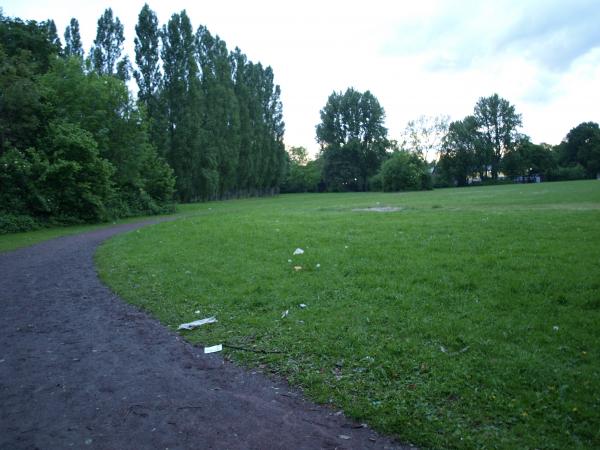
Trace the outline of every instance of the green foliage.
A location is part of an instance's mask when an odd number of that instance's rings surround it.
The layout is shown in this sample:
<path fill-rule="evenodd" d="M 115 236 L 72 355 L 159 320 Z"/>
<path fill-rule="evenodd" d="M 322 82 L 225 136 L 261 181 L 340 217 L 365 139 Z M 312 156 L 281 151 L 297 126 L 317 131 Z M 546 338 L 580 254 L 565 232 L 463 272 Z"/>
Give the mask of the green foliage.
<path fill-rule="evenodd" d="M 382 164 L 380 172 L 382 187 L 385 192 L 396 191 L 415 190 L 432 189 L 431 177 L 428 166 L 421 156 L 416 153 L 404 151 L 398 151 Z"/>
<path fill-rule="evenodd" d="M 361 178 L 361 158 L 360 143 L 355 141 L 350 141 L 342 147 L 338 146 L 330 146 L 322 151 L 323 167 L 323 178 L 327 185 L 327 189 L 332 192 L 359 191 L 364 188 Z"/>
<path fill-rule="evenodd" d="M 425 116 L 420 116 L 416 119 L 408 122 L 402 137 L 402 148 L 418 154 L 426 161 L 436 160 L 442 150 L 444 136 L 448 133 L 449 117 L 441 115 L 433 117 Z"/>
<path fill-rule="evenodd" d="M 72 57 L 77 57 L 83 59 L 84 53 L 80 33 L 78 20 L 72 17 L 69 24 L 66 28 L 64 33 L 65 43 L 64 54 L 66 58 Z"/>
<path fill-rule="evenodd" d="M 194 38 L 191 24 L 186 13 L 183 11 L 179 14 L 173 14 L 167 25 L 162 28 L 162 56 L 164 72 L 164 85 L 163 98 L 167 112 L 168 130 L 167 159 L 174 171 L 176 178 L 176 188 L 179 199 L 183 201 L 190 201 L 210 198 L 215 189 L 213 171 L 216 166 L 215 156 L 203 150 L 204 135 L 201 128 L 203 113 L 203 94 L 198 76 L 199 71 L 194 54 Z"/>
<path fill-rule="evenodd" d="M 38 22 L 31 20 L 24 22 L 18 18 L 14 19 L 0 15 L 0 43 L 3 49 L 5 55 L 9 58 L 17 58 L 21 60 L 26 60 L 31 67 L 32 72 L 39 73 L 43 73 L 47 71 L 52 61 L 60 51 L 59 41 L 56 40 L 56 27 L 52 28 L 51 22 Z"/>
<path fill-rule="evenodd" d="M 375 175 L 369 178 L 368 187 L 369 185 L 369 191 L 379 191 L 379 192 L 383 191 L 383 179 L 381 171 Z"/>
<path fill-rule="evenodd" d="M 54 22 L 25 22 L 0 16 L 0 85 L 2 97 L 0 112 L 0 157 L 7 158 L 5 168 L 19 164 L 20 170 L 2 172 L 3 193 L 0 212 L 30 215 L 36 220 L 71 222 L 101 220 L 111 217 L 170 210 L 174 193 L 182 201 L 205 200 L 242 195 L 271 194 L 278 192 L 284 176 L 287 162 L 283 139 L 284 128 L 280 88 L 275 84 L 272 68 L 249 62 L 239 49 L 230 54 L 225 42 L 201 26 L 195 35 L 185 10 L 175 15 L 160 31 L 156 15 L 146 4 L 139 14 L 135 41 L 136 70 L 132 72 L 139 86 L 137 105 L 125 84 L 132 69 L 128 57 L 122 55 L 124 39 L 122 24 L 108 7 L 98 21 L 96 39 L 83 69 L 81 41 L 77 19 L 72 19 L 65 31 L 65 51 L 61 50 Z M 66 182 L 59 191 L 59 180 L 63 178 Z"/>
<path fill-rule="evenodd" d="M 511 151 L 518 140 L 517 128 L 522 126 L 521 115 L 516 113 L 515 107 L 506 100 L 495 94 L 489 97 L 481 97 L 476 104 L 474 111 L 474 116 L 477 122 L 482 141 L 481 146 L 477 148 L 481 165 L 486 166 L 486 170 L 482 171 L 481 175 L 482 179 L 487 177 L 487 166 L 490 167 L 491 175 L 492 179 L 496 180 L 500 169 L 502 158 L 507 151 Z"/>
<path fill-rule="evenodd" d="M 471 116 L 467 116 L 464 120 L 453 122 L 449 125 L 448 132 L 443 140 L 442 149 L 437 167 L 438 175 L 450 185 L 466 186 L 468 177 L 472 176 L 480 169 L 481 165 L 478 155 L 479 149 L 483 146 L 481 134 L 477 130 L 478 125 L 475 117 Z"/>
<path fill-rule="evenodd" d="M 294 163 L 302 166 L 306 165 L 309 161 L 309 156 L 306 148 L 299 146 L 301 147 L 291 147 L 287 150 L 289 159 L 291 163 Z"/>
<path fill-rule="evenodd" d="M 101 157 L 109 161 L 115 169 L 111 178 L 119 195 L 123 195 L 122 201 L 114 200 L 116 215 L 127 215 L 151 212 L 157 208 L 143 199 L 149 192 L 145 189 L 147 185 L 146 160 L 157 160 L 156 152 L 149 142 L 147 129 L 139 113 L 135 108 L 125 84 L 115 77 L 82 72 L 78 59 L 72 59 L 65 61 L 57 61 L 52 71 L 40 79 L 56 116 L 72 122 L 92 135 Z M 170 172 L 166 167 L 161 171 L 167 178 L 165 184 L 172 183 Z M 162 197 L 155 199 L 160 206 L 166 200 Z"/>
<path fill-rule="evenodd" d="M 0 89 L 2 102 L 0 109 L 0 154 L 8 148 L 13 147 L 24 149 L 35 145 L 41 127 L 45 119 L 45 113 L 42 101 L 42 93 L 34 78 L 36 74 L 37 66 L 29 54 L 25 52 L 10 56 L 3 52 L 2 44 L 0 48 Z"/>
<path fill-rule="evenodd" d="M 166 114 L 164 106 L 161 102 L 160 93 L 162 78 L 160 66 L 160 30 L 156 14 L 145 4 L 138 17 L 138 22 L 136 26 L 136 35 L 134 39 L 135 51 L 135 61 L 137 68 L 132 72 L 138 86 L 138 103 L 145 111 L 150 139 L 157 150 L 158 154 L 164 157 L 167 151 L 167 131 Z"/>
<path fill-rule="evenodd" d="M 43 186 L 51 215 L 65 222 L 73 221 L 96 222 L 109 219 L 107 204 L 115 194 L 111 180 L 114 170 L 114 166 L 100 156 L 96 142 L 91 134 L 75 125 L 64 121 L 58 121 L 50 124 L 46 141 L 46 151 L 49 163 L 47 171 L 44 175 Z"/>
<path fill-rule="evenodd" d="M 6 214 L 14 216 L 24 216 L 28 215 L 46 217 L 51 211 L 48 200 L 44 193 L 43 183 L 49 164 L 45 155 L 33 148 L 22 150 L 10 148 L 0 156 L 0 214 Z"/>
<path fill-rule="evenodd" d="M 362 93 L 350 88 L 343 93 L 334 92 L 330 95 L 324 108 L 320 111 L 321 121 L 316 128 L 317 141 L 320 143 L 324 160 L 324 176 L 330 190 L 334 191 L 349 190 L 366 190 L 368 178 L 376 173 L 385 156 L 388 145 L 387 130 L 383 125 L 385 113 L 378 101 L 369 91 Z"/>
<path fill-rule="evenodd" d="M 177 197 L 182 201 L 205 200 L 242 195 L 273 193 L 279 189 L 285 169 L 286 157 L 283 142 L 284 128 L 279 86 L 275 85 L 272 68 L 249 62 L 239 49 L 232 53 L 228 52 L 225 42 L 201 25 L 194 36 L 187 14 L 183 11 L 172 16 L 169 22 L 162 30 L 162 59 L 164 72 L 159 97 L 165 116 L 165 132 L 167 136 L 164 154 L 175 173 Z M 161 123 L 160 113 L 153 113 L 149 106 L 147 110 L 157 118 L 154 123 Z"/>
<path fill-rule="evenodd" d="M 34 57 L 32 52 L 23 50 L 8 54 L 3 49 L 14 40 L 32 42 L 38 34 L 52 40 L 52 27 L 44 23 L 40 25 L 2 18 L 0 34 L 6 41 L 0 41 L 0 84 L 3 96 L 0 112 L 0 186 L 0 213 L 10 217 L 31 217 L 32 222 L 13 219 L 7 222 L 7 228 L 16 229 L 34 223 L 61 223 L 102 221 L 116 216 L 162 211 L 171 207 L 174 180 L 171 169 L 159 158 L 150 143 L 144 118 L 136 108 L 124 83 L 115 76 L 84 72 L 79 55 L 62 59 L 51 53 L 46 57 L 52 62 L 46 67 L 40 65 L 41 53 Z M 56 44 L 47 46 L 48 51 L 56 51 Z M 70 29 L 71 39 L 75 34 L 73 25 Z M 76 44 L 70 42 L 67 52 Z M 27 32 L 34 36 L 26 40 Z"/>
<path fill-rule="evenodd" d="M 593 122 L 585 122 L 580 124 L 569 132 L 562 147 L 562 153 L 561 158 L 564 165 L 573 165 L 578 164 L 584 167 L 586 177 L 595 178 L 600 172 L 600 128 L 598 124 Z"/>
<path fill-rule="evenodd" d="M 550 146 L 532 144 L 528 138 L 522 138 L 516 145 L 514 149 L 506 153 L 503 159 L 503 171 L 510 177 L 527 176 L 535 174 L 539 175 L 547 179 L 549 174 L 556 169 L 557 165 Z"/>
<path fill-rule="evenodd" d="M 307 152 L 304 147 L 293 147 L 288 150 L 289 159 L 288 164 L 288 169 L 283 181 L 281 188 L 281 192 L 286 193 L 313 192 L 318 192 L 323 165 L 323 160 L 319 158 L 315 160 L 309 160 Z"/>
<path fill-rule="evenodd" d="M 46 28 L 48 39 L 50 43 L 56 50 L 58 54 L 62 54 L 62 44 L 58 36 L 57 31 L 56 25 L 54 21 L 50 19 L 46 21 L 45 20 L 44 24 Z"/>
<path fill-rule="evenodd" d="M 21 232 L 26 231 L 35 230 L 39 228 L 39 224 L 29 215 L 17 215 L 9 213 L 0 212 L 0 235 L 4 234 L 8 234 Z"/>
<path fill-rule="evenodd" d="M 205 134 L 207 153 L 215 155 L 216 169 L 218 173 L 218 185 L 217 194 L 221 198 L 233 193 L 236 188 L 240 140 L 240 128 L 239 107 L 234 88 L 234 83 L 231 76 L 232 70 L 225 42 L 218 37 L 213 37 L 207 28 L 200 26 L 196 34 L 196 55 L 201 72 L 201 80 L 203 95 L 205 103 L 203 122 L 203 130 Z"/>
<path fill-rule="evenodd" d="M 93 46 L 90 53 L 90 57 L 95 71 L 99 74 L 104 75 L 114 75 L 123 49 L 124 36 L 123 31 L 123 26 L 118 17 L 113 18 L 113 13 L 111 8 L 107 8 L 99 19 L 97 25 L 97 31 Z"/>
<path fill-rule="evenodd" d="M 586 178 L 586 171 L 584 167 L 580 164 L 574 164 L 576 165 L 563 166 L 559 166 L 553 169 L 548 172 L 548 180 L 553 181 L 562 181 L 581 180 Z"/>

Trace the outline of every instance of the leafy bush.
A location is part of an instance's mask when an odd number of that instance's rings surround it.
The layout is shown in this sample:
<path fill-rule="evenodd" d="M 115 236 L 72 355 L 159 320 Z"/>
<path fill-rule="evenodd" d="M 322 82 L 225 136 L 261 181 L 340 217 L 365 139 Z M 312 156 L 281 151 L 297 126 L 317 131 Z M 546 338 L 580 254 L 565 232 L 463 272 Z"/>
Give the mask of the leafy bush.
<path fill-rule="evenodd" d="M 281 193 L 317 192 L 321 179 L 321 175 L 323 163 L 323 159 L 319 159 L 312 161 L 308 161 L 303 164 L 298 163 L 294 161 L 290 161 L 289 165 L 289 169 L 283 181 L 281 188 Z"/>
<path fill-rule="evenodd" d="M 53 215 L 71 217 L 87 222 L 108 220 L 109 216 L 106 206 L 109 198 L 115 194 L 111 179 L 114 169 L 108 161 L 100 157 L 96 143 L 91 134 L 76 125 L 61 121 L 50 123 L 48 137 L 48 148 L 50 163 L 45 178 L 44 187 L 51 202 Z"/>
<path fill-rule="evenodd" d="M 380 172 L 368 179 L 369 190 L 372 191 L 383 191 L 383 180 L 381 172 Z"/>
<path fill-rule="evenodd" d="M 548 181 L 564 181 L 586 179 L 586 171 L 581 164 L 577 164 L 570 166 L 564 167 L 560 166 L 557 168 L 548 172 Z"/>
<path fill-rule="evenodd" d="M 50 203 L 44 194 L 42 186 L 48 169 L 48 161 L 45 155 L 33 148 L 28 148 L 22 151 L 10 147 L 0 158 L 0 210 L 15 216 L 26 215 L 24 216 L 48 215 L 50 211 Z"/>
<path fill-rule="evenodd" d="M 417 190 L 428 189 L 432 189 L 432 180 L 426 162 L 417 154 L 404 151 L 400 151 L 395 153 L 392 157 L 383 163 L 380 173 L 382 178 L 383 190 L 388 191 Z"/>
<path fill-rule="evenodd" d="M 7 213 L 0 213 L 0 234 L 5 234 L 32 230 L 36 229 L 40 227 L 38 222 L 33 218 L 27 215 L 18 215 Z"/>

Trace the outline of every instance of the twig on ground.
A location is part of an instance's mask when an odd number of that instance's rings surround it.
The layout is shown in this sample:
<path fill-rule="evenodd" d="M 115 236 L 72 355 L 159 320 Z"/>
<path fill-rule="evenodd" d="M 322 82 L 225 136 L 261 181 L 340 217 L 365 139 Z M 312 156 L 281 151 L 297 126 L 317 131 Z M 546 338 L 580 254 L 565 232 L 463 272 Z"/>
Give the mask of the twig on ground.
<path fill-rule="evenodd" d="M 245 351 L 264 354 L 281 354 L 284 352 L 278 351 L 271 351 L 259 349 L 253 349 L 245 347 L 238 346 L 227 344 L 223 344 L 223 346 L 229 348 L 237 350 Z"/>

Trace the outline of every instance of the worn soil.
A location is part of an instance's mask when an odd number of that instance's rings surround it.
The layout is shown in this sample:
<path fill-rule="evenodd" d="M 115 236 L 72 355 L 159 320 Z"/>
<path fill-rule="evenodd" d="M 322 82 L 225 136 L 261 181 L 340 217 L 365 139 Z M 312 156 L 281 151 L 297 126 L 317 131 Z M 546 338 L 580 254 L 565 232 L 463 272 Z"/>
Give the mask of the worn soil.
<path fill-rule="evenodd" d="M 134 229 L 147 223 L 118 226 L 75 236 L 68 236 L 0 255 L 0 449 L 52 449 L 75 448 L 114 449 L 345 449 L 410 449 L 350 421 L 341 414 L 309 402 L 283 381 L 272 380 L 259 373 L 242 369 L 224 360 L 220 354 L 204 355 L 201 347 L 192 346 L 145 313 L 121 300 L 99 281 L 93 262 L 94 251 L 101 242 L 114 234 Z"/>

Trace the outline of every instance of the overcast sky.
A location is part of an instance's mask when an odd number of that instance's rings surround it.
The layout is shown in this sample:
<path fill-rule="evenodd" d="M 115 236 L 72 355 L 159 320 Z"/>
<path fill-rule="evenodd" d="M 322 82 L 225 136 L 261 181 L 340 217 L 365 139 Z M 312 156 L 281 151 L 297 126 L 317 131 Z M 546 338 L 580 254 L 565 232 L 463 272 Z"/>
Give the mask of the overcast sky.
<path fill-rule="evenodd" d="M 471 113 L 478 98 L 496 93 L 510 101 L 523 116 L 523 131 L 535 142 L 559 143 L 571 128 L 584 121 L 600 122 L 600 0 L 444 1 L 421 0 L 413 2 L 366 0 L 284 2 L 280 1 L 170 1 L 148 1 L 163 25 L 174 12 L 186 9 L 194 27 L 203 24 L 227 42 L 230 50 L 238 46 L 251 60 L 272 66 L 277 83 L 281 85 L 287 145 L 304 146 L 316 152 L 315 127 L 319 120 L 319 112 L 331 92 L 353 87 L 361 91 L 370 90 L 385 108 L 390 138 L 399 139 L 407 121 L 420 116 L 446 114 L 456 121 Z M 61 38 L 70 17 L 79 19 L 85 51 L 89 50 L 95 36 L 97 18 L 110 6 L 125 26 L 126 50 L 133 59 L 134 26 L 144 1 L 72 1 L 4 0 L 4 15 L 36 20 L 55 19 Z"/>

